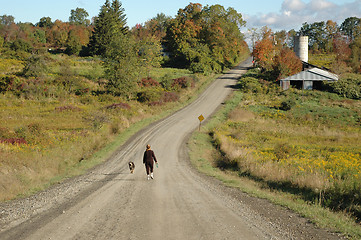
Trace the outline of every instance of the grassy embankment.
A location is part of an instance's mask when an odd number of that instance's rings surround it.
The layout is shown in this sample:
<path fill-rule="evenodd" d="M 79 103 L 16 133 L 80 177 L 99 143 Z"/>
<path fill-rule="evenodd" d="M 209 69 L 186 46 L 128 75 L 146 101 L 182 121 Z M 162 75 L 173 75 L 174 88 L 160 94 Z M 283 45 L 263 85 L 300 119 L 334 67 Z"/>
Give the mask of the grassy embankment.
<path fill-rule="evenodd" d="M 148 124 L 167 115 L 183 106 L 196 97 L 200 91 L 214 79 L 215 75 L 209 76 L 193 75 L 187 70 L 165 68 L 150 70 L 150 76 L 157 81 L 167 80 L 188 76 L 196 80 L 192 87 L 174 89 L 163 102 L 148 102 L 128 101 L 105 93 L 102 83 L 103 71 L 99 60 L 76 58 L 63 55 L 48 55 L 46 59 L 47 71 L 44 76 L 36 78 L 23 78 L 18 73 L 22 71 L 23 65 L 21 61 L 6 59 L 0 59 L 1 74 L 11 77 L 13 82 L 12 90 L 0 95 L 0 200 L 4 201 L 28 195 L 45 188 L 66 178 L 83 173 L 88 169 L 102 162 L 128 138 L 137 131 Z M 156 86 L 157 96 L 151 96 L 153 100 L 161 95 L 164 90 Z M 139 74 L 139 79 L 146 76 L 148 72 L 143 76 Z"/>
<path fill-rule="evenodd" d="M 361 102 L 357 100 L 346 99 L 332 93 L 313 91 L 290 90 L 285 92 L 280 92 L 276 86 L 257 80 L 260 76 L 259 72 L 251 69 L 240 81 L 240 90 L 235 92 L 224 107 L 201 131 L 194 134 L 189 142 L 192 163 L 203 172 L 222 180 L 225 184 L 235 187 L 258 197 L 266 198 L 273 202 L 291 209 L 306 217 L 319 226 L 343 233 L 351 238 L 357 239 L 361 238 L 361 228 L 359 224 L 361 208 L 360 204 L 361 200 Z"/>

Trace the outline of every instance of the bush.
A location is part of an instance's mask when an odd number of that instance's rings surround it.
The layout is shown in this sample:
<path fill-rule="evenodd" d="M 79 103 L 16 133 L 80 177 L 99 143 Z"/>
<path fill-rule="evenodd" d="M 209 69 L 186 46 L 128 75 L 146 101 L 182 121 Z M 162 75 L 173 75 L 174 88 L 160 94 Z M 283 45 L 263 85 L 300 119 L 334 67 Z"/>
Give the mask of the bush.
<path fill-rule="evenodd" d="M 6 139 L 0 139 L 1 144 L 2 143 L 5 143 L 14 145 L 27 144 L 27 141 L 23 138 L 8 138 Z"/>
<path fill-rule="evenodd" d="M 11 77 L 7 76 L 0 76 L 0 93 L 3 92 L 7 92 L 5 91 L 9 90 L 11 81 L 12 80 Z"/>
<path fill-rule="evenodd" d="M 146 78 L 141 79 L 141 81 L 139 85 L 141 86 L 139 87 L 155 87 L 160 85 L 158 81 L 155 80 L 150 77 Z"/>
<path fill-rule="evenodd" d="M 281 102 L 281 104 L 280 109 L 284 111 L 288 111 L 291 110 L 292 107 L 296 105 L 296 102 L 292 99 L 288 99 L 286 100 Z"/>
<path fill-rule="evenodd" d="M 172 78 L 171 78 L 170 74 L 167 74 L 163 76 L 160 82 L 161 86 L 166 90 L 171 90 L 173 82 Z"/>
<path fill-rule="evenodd" d="M 99 111 L 93 113 L 92 113 L 87 116 L 83 117 L 83 120 L 88 123 L 93 130 L 94 131 L 96 131 L 103 127 L 104 124 L 110 121 L 109 120 L 108 116 L 103 112 Z"/>
<path fill-rule="evenodd" d="M 20 93 L 23 89 L 25 85 L 24 81 L 15 76 L 0 76 L 0 92 L 13 91 L 16 95 L 20 95 Z"/>
<path fill-rule="evenodd" d="M 162 101 L 165 102 L 175 102 L 179 100 L 179 95 L 177 93 L 173 92 L 164 92 L 164 94 L 162 98 Z"/>
<path fill-rule="evenodd" d="M 162 95 L 162 93 L 159 89 L 155 88 L 147 88 L 137 93 L 137 99 L 138 101 L 143 103 L 146 102 L 154 102 L 159 101 Z"/>
<path fill-rule="evenodd" d="M 183 88 L 194 87 L 194 79 L 190 77 L 181 77 L 179 78 L 173 79 L 172 88 Z"/>
<path fill-rule="evenodd" d="M 331 89 L 334 92 L 345 97 L 353 99 L 361 99 L 361 75 L 357 74 L 348 74 L 335 82 L 327 83 L 327 84 Z"/>
<path fill-rule="evenodd" d="M 31 44 L 28 42 L 22 39 L 18 39 L 16 40 L 11 44 L 10 48 L 15 51 L 22 51 L 26 52 L 31 53 L 32 49 Z"/>
<path fill-rule="evenodd" d="M 194 73 L 201 73 L 205 75 L 207 75 L 212 72 L 212 68 L 210 67 L 209 63 L 193 62 L 190 65 L 189 70 L 193 72 Z"/>
<path fill-rule="evenodd" d="M 26 77 L 39 77 L 46 73 L 47 71 L 47 69 L 44 58 L 42 56 L 36 55 L 34 55 L 32 56 L 26 60 L 24 69 L 23 70 L 22 75 Z"/>
<path fill-rule="evenodd" d="M 262 92 L 262 84 L 257 78 L 251 77 L 244 77 L 239 81 L 238 85 L 240 89 L 244 92 L 249 92 L 258 93 Z"/>

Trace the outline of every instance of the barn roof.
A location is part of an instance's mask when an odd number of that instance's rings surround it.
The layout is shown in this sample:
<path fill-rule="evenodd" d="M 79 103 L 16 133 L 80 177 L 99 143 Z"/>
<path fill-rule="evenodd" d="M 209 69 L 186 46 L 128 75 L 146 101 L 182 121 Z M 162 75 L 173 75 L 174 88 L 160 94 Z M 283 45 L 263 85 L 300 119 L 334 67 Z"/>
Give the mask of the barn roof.
<path fill-rule="evenodd" d="M 337 75 L 321 69 L 317 68 L 311 68 L 294 75 L 290 76 L 286 78 L 282 79 L 282 81 L 304 81 L 302 80 L 311 81 L 338 81 L 338 77 Z"/>

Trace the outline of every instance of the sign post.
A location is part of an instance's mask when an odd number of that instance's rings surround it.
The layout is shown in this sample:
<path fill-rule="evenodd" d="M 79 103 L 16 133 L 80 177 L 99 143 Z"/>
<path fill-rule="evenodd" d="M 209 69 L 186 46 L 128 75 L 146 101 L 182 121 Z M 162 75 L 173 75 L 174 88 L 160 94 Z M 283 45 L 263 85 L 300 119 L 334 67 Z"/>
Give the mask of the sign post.
<path fill-rule="evenodd" d="M 200 130 L 201 124 L 204 119 L 203 115 L 201 114 L 198 118 L 200 122 L 199 127 L 199 132 Z"/>

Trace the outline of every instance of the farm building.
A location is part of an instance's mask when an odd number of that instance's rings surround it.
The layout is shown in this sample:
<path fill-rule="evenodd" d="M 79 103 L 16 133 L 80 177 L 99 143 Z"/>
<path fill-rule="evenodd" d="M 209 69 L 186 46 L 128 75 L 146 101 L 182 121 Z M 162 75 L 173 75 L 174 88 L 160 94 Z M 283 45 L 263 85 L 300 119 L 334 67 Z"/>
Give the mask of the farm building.
<path fill-rule="evenodd" d="M 319 87 L 323 81 L 338 81 L 338 76 L 324 69 L 321 69 L 318 67 L 309 63 L 308 62 L 308 36 L 295 36 L 295 45 L 294 50 L 296 54 L 302 62 L 303 66 L 303 71 L 299 73 L 280 80 L 280 85 L 283 90 L 286 90 L 293 86 L 297 88 L 306 90 L 315 89 L 319 89 Z"/>
<path fill-rule="evenodd" d="M 323 81 L 338 81 L 338 76 L 325 70 L 320 69 L 315 67 L 309 69 L 307 69 L 297 74 L 288 77 L 283 79 L 280 81 L 280 85 L 283 90 L 286 90 L 290 88 L 290 86 L 294 86 L 294 87 L 306 90 L 317 88 L 320 86 Z"/>

